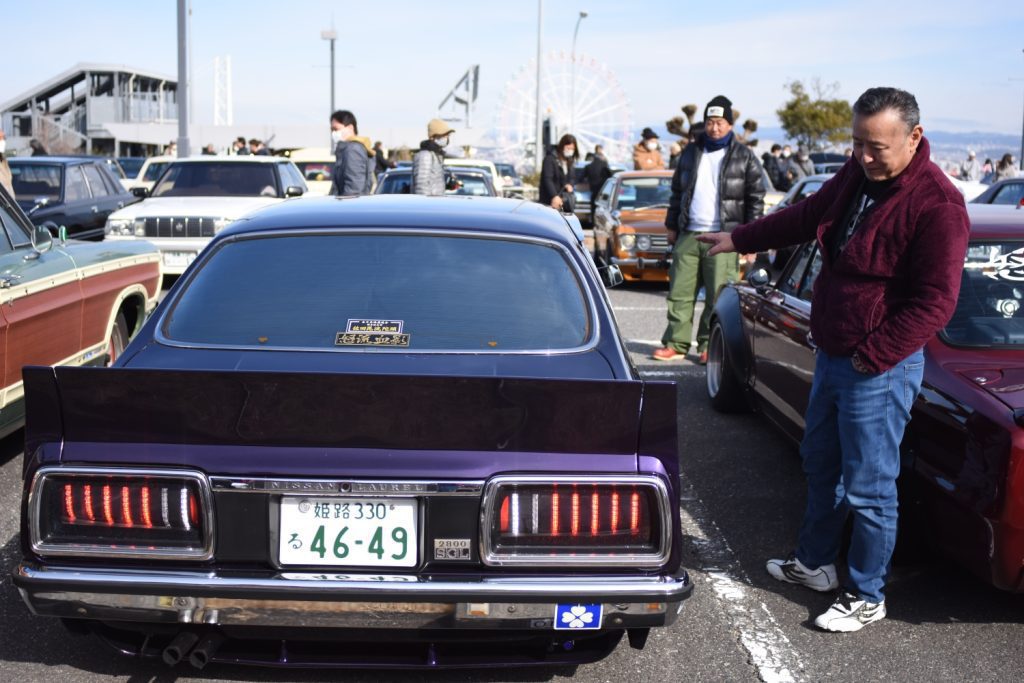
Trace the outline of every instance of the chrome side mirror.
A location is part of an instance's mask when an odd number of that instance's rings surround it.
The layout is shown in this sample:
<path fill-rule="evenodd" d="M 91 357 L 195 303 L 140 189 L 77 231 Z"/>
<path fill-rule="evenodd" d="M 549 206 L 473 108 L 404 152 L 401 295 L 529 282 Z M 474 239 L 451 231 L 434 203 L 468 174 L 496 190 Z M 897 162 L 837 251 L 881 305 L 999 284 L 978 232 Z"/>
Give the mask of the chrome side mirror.
<path fill-rule="evenodd" d="M 624 278 L 618 265 L 613 264 L 609 264 L 601 268 L 602 279 L 607 288 L 611 288 L 620 285 L 624 282 Z"/>
<path fill-rule="evenodd" d="M 27 211 L 26 215 L 31 216 L 38 211 L 43 208 L 50 204 L 50 198 L 41 198 Z"/>
<path fill-rule="evenodd" d="M 33 251 L 26 255 L 26 260 L 33 260 L 37 259 L 52 248 L 53 244 L 53 236 L 49 228 L 45 225 L 35 226 L 32 235 L 32 243 Z"/>
<path fill-rule="evenodd" d="M 285 190 L 285 197 L 299 197 L 303 195 L 305 191 L 301 186 L 288 186 Z"/>
<path fill-rule="evenodd" d="M 768 271 L 763 268 L 758 268 L 750 271 L 747 275 L 747 282 L 756 289 L 755 290 L 762 294 L 771 282 L 771 277 Z"/>

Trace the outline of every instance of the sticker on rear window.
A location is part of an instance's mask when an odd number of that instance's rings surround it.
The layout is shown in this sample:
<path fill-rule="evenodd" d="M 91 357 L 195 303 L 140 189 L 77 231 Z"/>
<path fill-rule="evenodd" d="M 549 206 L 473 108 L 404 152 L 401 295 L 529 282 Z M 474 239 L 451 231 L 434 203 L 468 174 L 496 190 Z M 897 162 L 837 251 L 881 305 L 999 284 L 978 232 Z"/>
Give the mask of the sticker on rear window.
<path fill-rule="evenodd" d="M 409 347 L 410 334 L 369 334 L 337 332 L 335 344 L 338 346 L 374 346 Z"/>
<path fill-rule="evenodd" d="M 387 320 L 362 319 L 349 319 L 347 322 L 346 333 L 383 334 L 402 334 L 405 321 Z"/>

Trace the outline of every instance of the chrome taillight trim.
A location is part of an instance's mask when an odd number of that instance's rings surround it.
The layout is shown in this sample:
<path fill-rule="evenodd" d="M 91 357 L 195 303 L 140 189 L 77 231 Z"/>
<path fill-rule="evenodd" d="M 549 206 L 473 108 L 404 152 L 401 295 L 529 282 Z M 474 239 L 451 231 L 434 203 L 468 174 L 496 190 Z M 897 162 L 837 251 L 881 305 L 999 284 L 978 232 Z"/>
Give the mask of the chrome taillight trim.
<path fill-rule="evenodd" d="M 98 557 L 164 560 L 208 560 L 213 558 L 215 537 L 213 501 L 209 482 L 205 474 L 192 470 L 74 466 L 48 466 L 39 469 L 34 475 L 29 489 L 27 510 L 29 515 L 30 544 L 33 552 L 42 557 Z M 142 476 L 172 478 L 196 482 L 202 506 L 202 515 L 204 547 L 191 549 L 173 548 L 113 548 L 109 545 L 49 543 L 43 541 L 40 524 L 43 482 L 50 475 L 77 477 L 111 476 L 118 477 Z"/>
<path fill-rule="evenodd" d="M 608 567 L 659 568 L 667 562 L 671 554 L 672 520 L 668 489 L 664 480 L 656 476 L 634 475 L 595 475 L 583 476 L 561 475 L 499 475 L 487 481 L 481 503 L 479 542 L 482 562 L 488 566 L 579 567 Z M 495 507 L 498 493 L 503 486 L 515 484 L 606 484 L 646 486 L 655 489 L 660 526 L 659 550 L 655 553 L 621 554 L 598 556 L 598 552 L 591 552 L 590 556 L 576 555 L 553 556 L 549 554 L 517 554 L 513 556 L 496 552 L 491 546 L 490 533 L 498 511 Z"/>

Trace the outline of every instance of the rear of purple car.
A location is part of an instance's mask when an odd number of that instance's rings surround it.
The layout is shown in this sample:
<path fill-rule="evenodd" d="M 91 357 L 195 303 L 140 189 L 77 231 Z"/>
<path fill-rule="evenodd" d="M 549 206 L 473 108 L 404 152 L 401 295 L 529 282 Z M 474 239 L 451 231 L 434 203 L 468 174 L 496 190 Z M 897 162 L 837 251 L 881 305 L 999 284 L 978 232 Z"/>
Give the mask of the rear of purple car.
<path fill-rule="evenodd" d="M 202 666 L 210 662 L 316 667 L 472 667 L 591 662 L 608 655 L 626 633 L 632 646 L 643 647 L 650 628 L 672 624 L 693 587 L 681 563 L 675 385 L 637 380 L 591 260 L 557 212 L 512 200 L 373 198 L 290 202 L 259 213 L 219 236 L 187 272 L 113 369 L 25 368 L 26 460 L 22 528 L 23 560 L 13 579 L 33 612 L 97 634 L 125 653 Z"/>

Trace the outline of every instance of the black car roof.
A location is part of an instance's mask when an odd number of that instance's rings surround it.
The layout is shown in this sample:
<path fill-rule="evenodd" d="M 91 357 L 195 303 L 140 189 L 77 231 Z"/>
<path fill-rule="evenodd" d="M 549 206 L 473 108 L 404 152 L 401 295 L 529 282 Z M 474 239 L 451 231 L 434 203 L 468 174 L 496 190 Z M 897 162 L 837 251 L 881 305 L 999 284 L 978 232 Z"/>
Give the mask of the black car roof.
<path fill-rule="evenodd" d="M 458 196 L 434 197 L 401 194 L 348 197 L 298 198 L 273 205 L 250 214 L 221 232 L 220 237 L 283 229 L 316 228 L 413 228 L 442 229 L 503 233 L 545 238 L 568 244 L 576 241 L 566 221 L 557 211 L 534 202 L 490 197 Z"/>
<path fill-rule="evenodd" d="M 14 164 L 25 163 L 58 165 L 79 164 L 83 164 L 103 160 L 99 157 L 77 156 L 55 156 L 48 155 L 42 156 L 8 157 L 9 163 Z"/>

